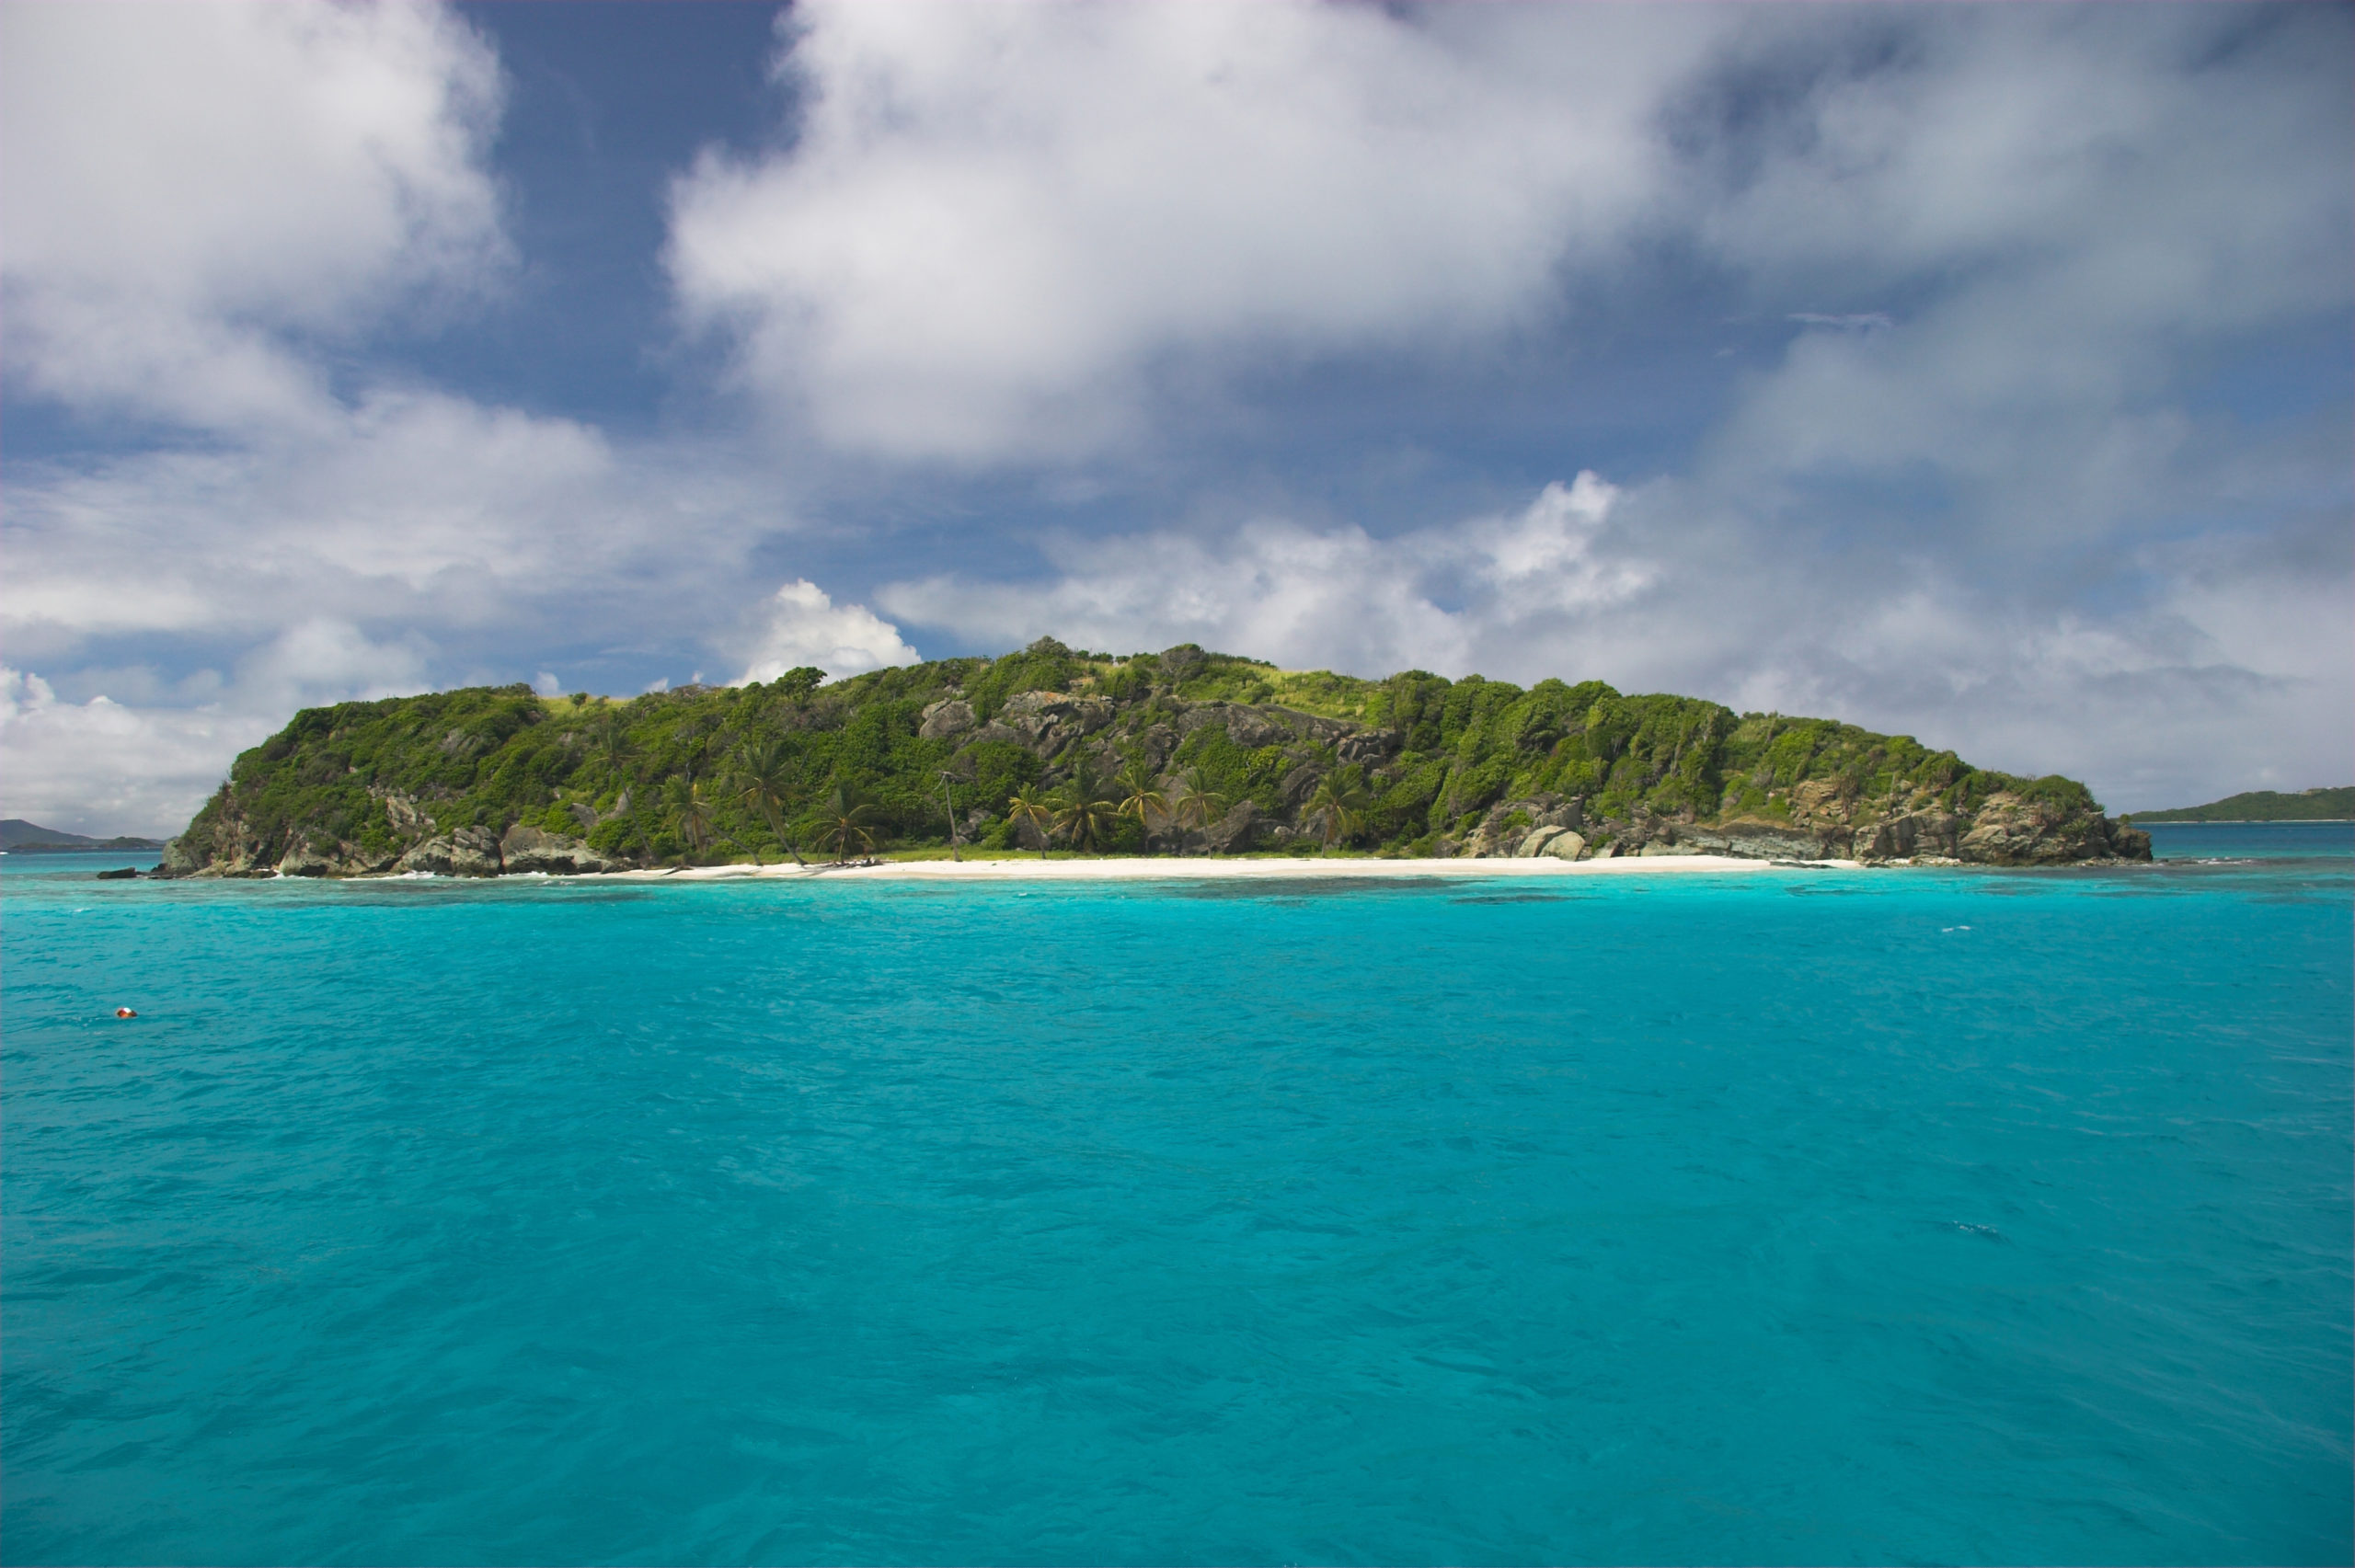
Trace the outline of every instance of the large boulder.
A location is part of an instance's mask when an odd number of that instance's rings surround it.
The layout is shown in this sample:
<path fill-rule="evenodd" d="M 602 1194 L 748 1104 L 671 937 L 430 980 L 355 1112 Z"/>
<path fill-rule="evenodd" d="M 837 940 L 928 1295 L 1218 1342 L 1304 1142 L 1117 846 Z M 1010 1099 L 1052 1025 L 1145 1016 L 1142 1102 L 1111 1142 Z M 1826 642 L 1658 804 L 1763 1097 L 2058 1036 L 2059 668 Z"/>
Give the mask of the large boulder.
<path fill-rule="evenodd" d="M 1569 830 L 1564 828 L 1550 826 L 1539 826 L 1530 830 L 1522 835 L 1512 853 L 1513 858 L 1534 858 L 1545 853 L 1551 841 Z"/>
<path fill-rule="evenodd" d="M 1254 801 L 1246 798 L 1234 806 L 1220 820 L 1206 830 L 1204 837 L 1209 848 L 1217 853 L 1235 853 L 1247 849 L 1263 830 L 1266 820 Z"/>
<path fill-rule="evenodd" d="M 1586 850 L 1586 839 L 1574 830 L 1558 826 L 1540 826 L 1530 830 L 1521 841 L 1514 852 L 1515 858 L 1553 858 L 1567 861 L 1577 861 Z"/>
<path fill-rule="evenodd" d="M 499 839 L 483 827 L 468 827 L 426 840 L 404 854 L 394 867 L 397 872 L 454 876 L 496 876 L 502 869 Z"/>
<path fill-rule="evenodd" d="M 923 710 L 920 737 L 926 739 L 942 739 L 953 738 L 975 727 L 977 717 L 971 704 L 963 700 L 945 699 L 929 705 Z"/>
<path fill-rule="evenodd" d="M 497 845 L 506 874 L 544 873 L 549 875 L 580 875 L 602 873 L 613 869 L 613 864 L 578 839 L 519 822 L 510 828 Z"/>

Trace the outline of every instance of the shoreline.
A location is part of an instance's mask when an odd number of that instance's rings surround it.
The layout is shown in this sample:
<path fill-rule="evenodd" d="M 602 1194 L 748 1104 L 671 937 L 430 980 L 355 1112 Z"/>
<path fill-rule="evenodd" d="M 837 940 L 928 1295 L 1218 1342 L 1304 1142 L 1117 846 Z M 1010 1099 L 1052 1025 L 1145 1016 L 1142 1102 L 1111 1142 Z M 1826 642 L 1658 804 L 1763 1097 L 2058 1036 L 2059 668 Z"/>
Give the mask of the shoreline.
<path fill-rule="evenodd" d="M 1846 861 L 1789 862 L 1713 855 L 1669 855 L 1567 862 L 1541 857 L 1471 859 L 1350 859 L 1122 857 L 1064 860 L 906 861 L 863 864 L 735 864 L 679 869 L 640 869 L 548 878 L 554 880 L 710 881 L 745 880 L 965 881 L 969 882 L 1350 878 L 1572 877 L 1649 873 L 1694 874 L 1812 869 L 1855 870 L 1859 863 Z"/>

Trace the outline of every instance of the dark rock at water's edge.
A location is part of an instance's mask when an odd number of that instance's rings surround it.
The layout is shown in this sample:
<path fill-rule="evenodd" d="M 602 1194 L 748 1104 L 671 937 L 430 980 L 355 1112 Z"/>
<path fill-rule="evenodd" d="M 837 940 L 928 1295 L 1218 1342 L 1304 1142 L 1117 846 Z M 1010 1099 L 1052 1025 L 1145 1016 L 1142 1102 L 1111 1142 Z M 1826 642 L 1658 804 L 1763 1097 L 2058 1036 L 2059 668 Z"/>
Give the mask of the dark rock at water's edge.
<path fill-rule="evenodd" d="M 138 879 L 143 874 L 134 866 L 103 871 L 97 873 L 95 878 L 99 880 Z"/>
<path fill-rule="evenodd" d="M 637 866 L 864 852 L 867 846 L 947 846 L 953 808 L 960 844 L 997 850 L 1041 845 L 1040 812 L 1109 853 L 1219 853 L 1343 845 L 1389 855 L 1582 859 L 1706 854 L 1772 860 L 2034 866 L 2148 860 L 2149 836 L 2106 815 L 2081 784 L 1987 772 L 1908 738 L 1670 695 L 1623 695 L 1603 682 L 1511 684 L 1411 671 L 1377 681 L 1274 667 L 1185 645 L 1158 655 L 1086 655 L 1045 639 L 1017 653 L 884 670 L 827 686 L 814 669 L 737 689 L 692 688 L 622 700 L 540 697 L 525 687 L 474 689 L 304 711 L 268 743 L 239 757 L 224 786 L 164 853 L 160 876 L 573 876 Z M 1090 792 L 1130 808 L 1070 809 Z"/>

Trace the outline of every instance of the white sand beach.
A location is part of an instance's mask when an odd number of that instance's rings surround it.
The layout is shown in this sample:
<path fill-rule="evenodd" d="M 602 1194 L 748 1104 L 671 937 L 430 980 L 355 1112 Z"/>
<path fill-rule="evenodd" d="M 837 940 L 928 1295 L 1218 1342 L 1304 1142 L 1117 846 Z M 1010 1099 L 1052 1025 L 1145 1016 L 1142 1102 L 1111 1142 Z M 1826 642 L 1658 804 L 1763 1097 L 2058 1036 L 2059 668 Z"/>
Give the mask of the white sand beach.
<path fill-rule="evenodd" d="M 899 861 L 865 864 L 738 864 L 665 870 L 636 870 L 605 875 L 633 880 L 816 879 L 844 881 L 928 881 L 995 882 L 1056 880 L 1420 878 L 1529 878 L 1746 873 L 1855 867 L 1855 862 L 1786 863 L 1714 855 L 1670 855 L 1568 862 L 1547 858 L 1427 859 L 1140 856 L 1055 859 L 1020 858 Z"/>

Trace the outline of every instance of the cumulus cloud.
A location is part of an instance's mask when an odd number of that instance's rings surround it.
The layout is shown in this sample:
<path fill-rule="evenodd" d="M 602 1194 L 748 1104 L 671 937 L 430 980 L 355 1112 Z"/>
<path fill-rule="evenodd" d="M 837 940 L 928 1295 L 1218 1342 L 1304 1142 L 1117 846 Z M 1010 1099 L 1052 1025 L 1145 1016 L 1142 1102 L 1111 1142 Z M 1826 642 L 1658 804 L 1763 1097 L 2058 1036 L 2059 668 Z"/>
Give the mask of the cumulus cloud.
<path fill-rule="evenodd" d="M 1379 541 L 1355 526 L 1317 531 L 1276 519 L 1257 520 L 1219 539 L 1158 532 L 1102 541 L 1066 540 L 1054 553 L 1062 575 L 1045 586 L 982 584 L 945 576 L 888 586 L 878 596 L 887 610 L 907 621 L 943 627 L 982 645 L 1011 646 L 1047 633 L 1093 646 L 1129 648 L 1191 641 L 1290 663 L 1384 670 L 1417 664 L 1448 674 L 1465 674 L 1513 641 L 1641 593 L 1657 568 L 1639 557 L 1598 547 L 1619 492 L 1589 471 L 1568 485 L 1550 484 L 1525 509 Z"/>
<path fill-rule="evenodd" d="M 78 754 L 70 738 L 102 716 L 153 738 L 155 787 L 175 800 L 199 799 L 233 757 L 305 704 L 447 683 L 515 681 L 564 651 L 600 657 L 660 637 L 693 639 L 740 603 L 742 561 L 775 502 L 749 478 L 687 451 L 616 451 L 592 428 L 431 395 L 376 395 L 300 441 L 15 464 L 1 530 L 11 577 L 0 614 L 12 665 L 83 700 L 49 706 L 1 735 L 9 810 L 25 816 L 47 777 L 86 766 L 96 799 L 133 799 L 108 779 L 136 763 L 138 741 Z M 202 752 L 197 782 L 176 757 Z M 155 661 L 196 670 L 167 679 Z M 79 807 L 41 795 L 52 812 Z"/>
<path fill-rule="evenodd" d="M 771 681 L 796 668 L 816 667 L 834 680 L 877 669 L 919 662 L 921 656 L 902 639 L 896 628 L 860 604 L 835 605 L 828 594 L 807 579 L 797 579 L 782 585 L 766 604 L 747 668 L 735 684 Z"/>
<path fill-rule="evenodd" d="M 279 729 L 296 708 L 339 701 L 377 698 L 424 690 L 430 646 L 415 636 L 377 643 L 349 623 L 316 616 L 298 623 L 248 652 L 227 673 L 203 669 L 167 685 L 152 669 L 111 672 L 149 700 L 125 703 L 100 692 L 79 703 L 60 699 L 52 682 L 34 672 L 0 667 L 0 748 L 6 755 L 7 811 L 65 831 L 167 835 L 178 830 L 216 786 L 235 756 Z"/>
<path fill-rule="evenodd" d="M 1648 124 L 1660 94 L 1706 47 L 1711 20 L 1683 9 L 1581 12 L 1576 40 L 1525 14 L 1431 18 L 1375 8 L 1287 3 L 1161 6 L 878 6 L 822 0 L 792 12 L 777 68 L 807 103 L 790 148 L 745 157 L 710 152 L 675 188 L 671 270 L 689 315 L 739 333 L 742 377 L 844 447 L 888 455 L 984 459 L 1082 452 L 1131 436 L 1144 413 L 1143 381 L 1198 350 L 1272 360 L 1491 336 L 1547 313 L 1557 267 L 1607 253 L 1660 193 L 1667 152 Z"/>
<path fill-rule="evenodd" d="M 1409 667 L 1518 681 L 1605 678 L 1624 690 L 1697 692 L 1746 710 L 1830 715 L 1955 748 L 1982 765 L 2089 777 L 2120 807 L 2150 807 L 2355 771 L 2355 744 L 2342 715 L 2355 707 L 2355 611 L 2345 549 L 2325 542 L 2296 555 L 2209 550 L 2199 561 L 2142 559 L 2130 567 L 2165 586 L 2148 601 L 2104 614 L 1982 587 L 1925 556 L 1784 548 L 1745 519 L 1717 514 L 1706 491 L 1675 481 L 1626 493 L 1586 473 L 1572 486 L 1551 485 L 1524 512 L 1440 524 L 1386 539 L 1264 519 L 1215 537 L 1167 531 L 1059 545 L 1050 582 L 1005 586 L 942 576 L 888 587 L 878 599 L 905 624 L 940 627 L 979 646 L 1011 646 L 1045 632 L 1118 650 L 1186 641 L 1373 677 Z"/>
<path fill-rule="evenodd" d="M 480 38 L 442 6 L 251 3 L 81 6 L 36 2 L 0 12 L 0 136 L 15 151 L 0 195 L 12 372 L 40 392 L 90 410 L 126 410 L 207 429 L 300 428 L 325 414 L 327 379 L 300 339 L 345 340 L 388 310 L 429 297 L 480 292 L 508 261 L 495 187 L 483 164 L 501 101 L 497 60 Z"/>

